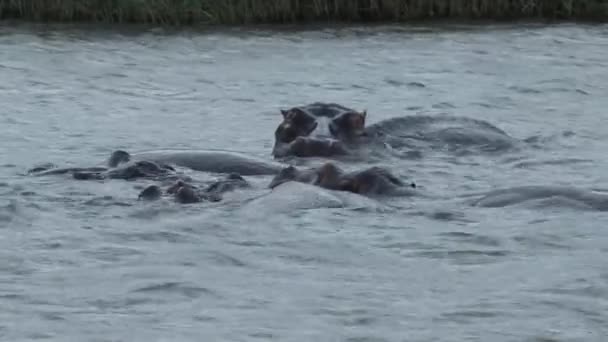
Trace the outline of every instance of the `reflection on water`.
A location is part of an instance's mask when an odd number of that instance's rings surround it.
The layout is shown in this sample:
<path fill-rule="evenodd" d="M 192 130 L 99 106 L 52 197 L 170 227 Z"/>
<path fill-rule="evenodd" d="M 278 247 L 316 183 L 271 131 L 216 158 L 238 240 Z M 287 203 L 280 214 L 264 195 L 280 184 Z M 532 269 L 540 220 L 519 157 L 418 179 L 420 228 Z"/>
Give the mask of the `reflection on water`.
<path fill-rule="evenodd" d="M 421 341 L 602 341 L 608 333 L 605 261 L 608 251 L 604 194 L 587 189 L 606 189 L 605 124 L 608 31 L 605 26 L 558 26 L 434 27 L 369 27 L 165 32 L 161 30 L 26 26 L 0 28 L 0 145 L 0 306 L 0 336 L 7 340 L 44 339 L 140 340 Z M 375 163 L 419 184 L 420 195 L 381 202 L 355 200 L 331 194 L 311 202 L 303 195 L 271 200 L 255 199 L 270 178 L 264 176 L 248 178 L 258 189 L 244 211 L 242 196 L 228 197 L 226 205 L 180 205 L 167 201 L 143 204 L 135 200 L 147 181 L 78 182 L 65 177 L 28 177 L 21 174 L 34 165 L 50 162 L 63 166 L 92 166 L 104 160 L 112 150 L 189 149 L 229 149 L 270 160 L 274 129 L 281 118 L 279 109 L 319 101 L 335 102 L 368 111 L 368 123 L 402 115 L 434 115 L 465 116 L 490 123 L 520 142 L 516 148 L 486 153 L 456 153 L 448 148 L 418 146 L 419 151 L 398 151 Z M 453 133 L 444 144 L 467 143 L 472 136 Z M 417 158 L 404 158 L 400 152 L 416 154 Z"/>

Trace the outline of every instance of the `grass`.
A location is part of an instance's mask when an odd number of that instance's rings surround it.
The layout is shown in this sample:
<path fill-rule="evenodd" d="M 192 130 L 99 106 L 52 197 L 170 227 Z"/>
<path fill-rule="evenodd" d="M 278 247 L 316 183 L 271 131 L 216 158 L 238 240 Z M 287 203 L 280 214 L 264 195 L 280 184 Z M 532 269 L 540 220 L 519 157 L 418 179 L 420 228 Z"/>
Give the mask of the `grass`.
<path fill-rule="evenodd" d="M 31 21 L 130 23 L 147 23 L 169 25 L 210 24 L 298 23 L 321 22 L 398 22 L 434 19 L 487 19 L 500 20 L 533 19 L 582 20 L 605 21 L 608 17 L 608 0 L 0 0 L 0 19 L 19 19 Z"/>

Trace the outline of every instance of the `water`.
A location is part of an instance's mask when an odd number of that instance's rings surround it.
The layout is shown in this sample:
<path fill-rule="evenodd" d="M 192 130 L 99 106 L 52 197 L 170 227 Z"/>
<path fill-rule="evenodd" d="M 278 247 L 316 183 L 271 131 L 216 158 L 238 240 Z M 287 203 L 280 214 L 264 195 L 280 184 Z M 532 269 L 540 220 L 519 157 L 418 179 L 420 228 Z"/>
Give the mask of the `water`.
<path fill-rule="evenodd" d="M 608 188 L 607 127 L 608 28 L 602 25 L 521 26 L 469 27 L 367 27 L 272 31 L 264 29 L 208 32 L 26 26 L 5 26 L 0 29 L 0 280 L 0 336 L 2 340 L 159 341 L 603 341 L 608 334 L 608 237 L 606 208 L 564 197 L 524 198 L 488 207 L 472 206 L 468 199 L 490 191 L 533 185 L 574 187 L 582 191 Z M 134 151 L 162 148 L 212 148 L 236 150 L 270 160 L 274 129 L 280 120 L 279 109 L 316 101 L 332 101 L 368 111 L 369 124 L 393 116 L 427 114 L 462 115 L 487 121 L 523 141 L 522 148 L 501 153 L 454 154 L 447 151 L 423 151 L 421 159 L 387 159 L 384 165 L 418 184 L 424 195 L 388 200 L 393 210 L 326 208 L 272 214 L 272 207 L 256 218 L 237 214 L 226 206 L 203 204 L 182 206 L 165 201 L 143 205 L 135 200 L 146 181 L 77 182 L 60 176 L 38 178 L 21 175 L 27 169 L 42 162 L 86 166 L 101 162 L 116 148 Z M 270 179 L 253 177 L 249 179 L 262 188 Z"/>

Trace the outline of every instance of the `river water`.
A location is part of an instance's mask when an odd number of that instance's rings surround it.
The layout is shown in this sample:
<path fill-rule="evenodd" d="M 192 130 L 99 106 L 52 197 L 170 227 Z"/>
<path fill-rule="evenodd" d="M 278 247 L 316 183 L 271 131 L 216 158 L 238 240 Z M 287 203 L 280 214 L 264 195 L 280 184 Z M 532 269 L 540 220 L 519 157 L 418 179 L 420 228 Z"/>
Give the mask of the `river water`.
<path fill-rule="evenodd" d="M 487 206 L 472 205 L 467 198 L 493 190 L 533 185 L 571 187 L 584 191 L 608 189 L 608 111 L 608 26 L 568 25 L 366 27 L 272 30 L 267 28 L 168 32 L 159 29 L 5 25 L 0 30 L 0 337 L 4 341 L 46 340 L 73 341 L 604 341 L 608 335 L 608 202 L 583 202 L 567 196 L 527 197 Z M 47 161 L 62 166 L 88 166 L 101 162 L 115 149 L 134 151 L 170 148 L 235 150 L 270 160 L 274 129 L 281 119 L 279 109 L 319 101 L 333 102 L 368 111 L 368 124 L 403 115 L 456 115 L 485 120 L 523 142 L 520 148 L 500 153 L 452 153 L 448 150 L 422 151 L 420 158 L 387 160 L 384 165 L 417 184 L 423 195 L 389 200 L 395 210 L 324 208 L 275 212 L 270 206 L 259 216 L 238 215 L 219 204 L 178 205 L 169 201 L 141 204 L 136 197 L 145 182 L 107 181 L 78 182 L 68 177 L 33 177 L 22 174 L 30 167 Z M 249 179 L 262 187 L 270 178 Z"/>

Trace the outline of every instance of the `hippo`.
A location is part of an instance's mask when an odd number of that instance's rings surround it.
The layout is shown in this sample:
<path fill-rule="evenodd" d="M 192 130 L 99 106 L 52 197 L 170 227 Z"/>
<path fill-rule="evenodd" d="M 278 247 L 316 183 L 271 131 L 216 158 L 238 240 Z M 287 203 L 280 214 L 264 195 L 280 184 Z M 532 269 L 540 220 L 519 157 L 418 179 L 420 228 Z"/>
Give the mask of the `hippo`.
<path fill-rule="evenodd" d="M 243 177 L 238 174 L 232 173 L 223 178 L 212 183 L 202 190 L 193 185 L 182 180 L 178 180 L 166 190 L 167 194 L 173 195 L 176 202 L 184 204 L 196 203 L 204 201 L 217 202 L 221 201 L 224 193 L 240 188 L 246 188 L 251 186 Z M 158 185 L 151 185 L 142 190 L 137 198 L 141 200 L 152 201 L 161 198 L 163 193 L 161 189 Z"/>
<path fill-rule="evenodd" d="M 141 160 L 111 169 L 104 172 L 74 172 L 73 177 L 80 180 L 95 179 L 103 179 L 107 178 L 112 179 L 119 179 L 130 180 L 142 178 L 155 178 L 172 175 L 175 173 L 175 169 L 171 166 L 166 164 L 159 164 L 149 161 Z"/>
<path fill-rule="evenodd" d="M 176 202 L 184 204 L 197 203 L 206 200 L 215 202 L 221 200 L 218 198 L 210 196 L 204 196 L 198 193 L 198 189 L 194 186 L 181 180 L 179 180 L 167 189 L 165 193 L 172 195 Z M 140 192 L 138 196 L 138 200 L 153 201 L 160 199 L 163 194 L 163 192 L 159 185 L 150 185 Z"/>
<path fill-rule="evenodd" d="M 112 153 L 106 162 L 106 166 L 84 167 L 58 168 L 54 163 L 44 163 L 36 166 L 28 170 L 26 174 L 47 175 L 55 175 L 79 172 L 101 172 L 109 170 L 111 168 L 115 168 L 122 164 L 129 162 L 131 158 L 130 154 L 123 150 L 117 150 Z M 168 164 L 163 166 L 168 167 Z"/>
<path fill-rule="evenodd" d="M 333 111 L 326 126 L 319 124 L 319 117 L 303 106 L 281 111 L 283 120 L 275 130 L 275 141 L 272 154 L 276 159 L 288 157 L 337 157 L 357 154 L 364 151 L 363 147 L 378 151 L 389 149 L 403 149 L 414 150 L 418 148 L 445 149 L 462 152 L 471 148 L 487 152 L 503 151 L 515 147 L 519 142 L 500 129 L 484 121 L 460 116 L 432 115 L 421 115 L 394 117 L 366 126 L 367 111 L 360 112 L 341 106 L 341 112 Z M 329 133 L 318 133 L 326 128 Z M 316 103 L 310 106 L 320 106 Z"/>
<path fill-rule="evenodd" d="M 434 115 L 411 115 L 413 116 L 392 117 L 367 126 L 364 134 L 360 136 L 356 143 L 361 145 L 390 146 L 394 148 L 406 147 L 411 149 L 416 148 L 445 149 L 451 151 L 463 152 L 472 149 L 479 152 L 501 152 L 514 148 L 519 144 L 518 140 L 510 136 L 503 130 L 485 121 L 462 116 Z"/>
<path fill-rule="evenodd" d="M 608 192 L 604 191 L 593 191 L 589 189 L 580 188 L 572 186 L 552 185 L 527 185 L 491 190 L 480 195 L 472 193 L 473 199 L 466 201 L 470 206 L 489 208 L 497 208 L 518 205 L 526 206 L 555 207 L 567 207 L 575 209 L 583 209 L 601 211 L 608 211 Z"/>
<path fill-rule="evenodd" d="M 129 162 L 131 159 L 131 157 L 129 153 L 123 150 L 115 150 L 111 155 L 107 162 L 107 165 L 112 168 L 114 168 L 121 164 Z"/>
<path fill-rule="evenodd" d="M 71 174 L 74 179 L 81 180 L 123 179 L 126 180 L 131 180 L 143 178 L 156 178 L 173 175 L 175 174 L 175 169 L 171 166 L 167 164 L 161 164 L 143 160 L 132 162 L 124 160 L 120 162 L 113 161 L 112 165 L 116 165 L 116 167 L 94 167 L 52 168 L 48 169 L 40 166 L 34 168 L 28 171 L 28 173 L 38 176 L 56 175 L 67 174 Z M 48 167 L 54 167 L 49 164 Z M 119 163 L 127 163 L 122 165 Z"/>
<path fill-rule="evenodd" d="M 278 214 L 286 214 L 290 215 L 300 211 L 320 209 L 336 209 L 341 208 L 346 209 L 367 210 L 384 212 L 392 209 L 391 207 L 372 198 L 349 192 L 328 190 L 314 185 L 293 181 L 286 181 L 273 188 L 269 191 L 246 202 L 237 209 L 240 213 L 252 219 L 258 219 L 264 222 L 271 220 Z"/>
<path fill-rule="evenodd" d="M 28 174 L 39 176 L 70 174 L 79 180 L 113 178 L 125 179 L 146 178 L 157 176 L 165 176 L 176 172 L 172 165 L 185 167 L 197 171 L 245 175 L 274 175 L 282 169 L 283 165 L 273 162 L 269 162 L 239 153 L 233 152 L 214 150 L 193 151 L 171 150 L 151 151 L 131 154 L 123 150 L 118 150 L 113 152 L 103 166 L 58 168 L 53 164 L 48 163 L 40 165 L 28 170 Z"/>
<path fill-rule="evenodd" d="M 349 172 L 344 171 L 332 162 L 326 162 L 319 167 L 299 170 L 293 166 L 289 166 L 285 168 L 270 181 L 269 188 L 274 188 L 288 181 L 294 181 L 318 186 L 330 190 L 345 191 L 365 195 L 400 195 L 411 194 L 411 188 L 417 188 L 415 183 L 406 184 L 385 168 L 377 167 L 370 167 L 362 170 Z"/>

